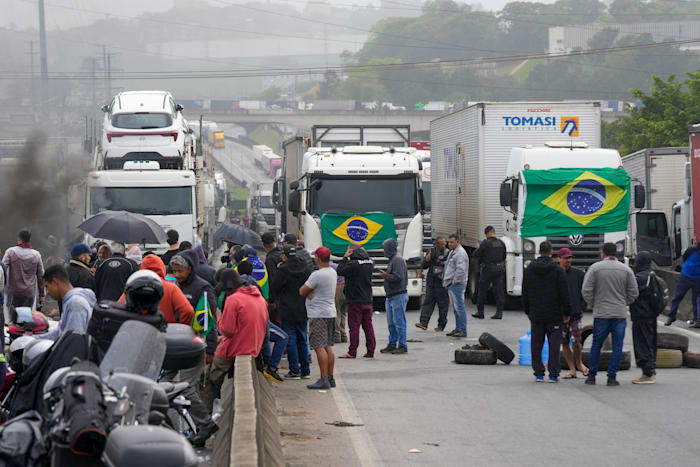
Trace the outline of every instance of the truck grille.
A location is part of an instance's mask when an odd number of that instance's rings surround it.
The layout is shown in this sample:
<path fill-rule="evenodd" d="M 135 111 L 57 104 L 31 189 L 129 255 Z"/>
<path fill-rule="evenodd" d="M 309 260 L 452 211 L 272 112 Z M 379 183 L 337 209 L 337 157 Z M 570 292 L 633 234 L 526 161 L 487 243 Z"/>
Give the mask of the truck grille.
<path fill-rule="evenodd" d="M 269 226 L 274 226 L 275 224 L 275 215 L 273 214 L 264 214 L 263 217 L 265 221 L 265 223 Z"/>
<path fill-rule="evenodd" d="M 548 237 L 547 240 L 551 243 L 555 254 L 561 248 L 570 248 L 574 256 L 573 257 L 572 265 L 585 270 L 594 263 L 600 260 L 600 250 L 604 242 L 604 235 L 600 234 L 583 235 L 583 243 L 579 246 L 572 246 L 569 242 L 569 237 Z"/>
<path fill-rule="evenodd" d="M 377 270 L 386 270 L 388 266 L 388 258 L 385 257 L 383 250 L 379 249 L 375 250 L 369 250 L 367 251 L 370 257 L 374 263 L 375 268 L 372 277 L 372 286 L 379 287 L 383 286 L 384 280 Z"/>

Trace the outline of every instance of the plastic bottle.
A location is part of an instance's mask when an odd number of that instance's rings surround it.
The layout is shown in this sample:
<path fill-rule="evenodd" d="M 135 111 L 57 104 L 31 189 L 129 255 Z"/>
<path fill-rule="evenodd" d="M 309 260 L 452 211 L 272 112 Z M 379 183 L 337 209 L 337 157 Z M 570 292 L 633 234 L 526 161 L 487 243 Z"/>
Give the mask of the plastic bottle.
<path fill-rule="evenodd" d="M 519 338 L 519 365 L 528 365 L 528 366 L 532 364 L 531 347 L 531 331 L 527 330 L 527 334 Z M 548 354 L 549 348 L 548 344 L 548 340 L 545 336 L 545 340 L 542 352 L 542 361 L 546 366 L 548 362 Z"/>

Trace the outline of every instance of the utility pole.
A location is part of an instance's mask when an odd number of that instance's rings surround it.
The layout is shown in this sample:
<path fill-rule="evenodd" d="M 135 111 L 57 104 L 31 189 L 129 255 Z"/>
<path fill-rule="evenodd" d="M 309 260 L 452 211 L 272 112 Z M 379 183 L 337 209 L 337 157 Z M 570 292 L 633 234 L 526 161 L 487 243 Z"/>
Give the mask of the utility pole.
<path fill-rule="evenodd" d="M 34 56 L 37 54 L 34 50 L 34 43 L 33 39 L 30 43 L 30 53 L 29 51 L 30 59 L 31 88 L 31 94 L 32 110 L 34 121 L 36 121 L 37 98 L 36 93 L 36 84 L 35 65 Z"/>
<path fill-rule="evenodd" d="M 92 108 L 94 112 L 96 105 L 96 58 L 91 56 L 91 84 Z"/>
<path fill-rule="evenodd" d="M 106 45 L 102 45 L 103 65 L 104 76 L 104 80 L 105 100 L 109 102 L 110 94 L 109 90 L 111 86 L 108 80 L 108 74 L 107 70 L 108 64 L 108 55 L 106 49 Z"/>
<path fill-rule="evenodd" d="M 46 103 L 49 97 L 48 75 L 47 58 L 46 29 L 45 26 L 45 15 L 44 0 L 39 0 L 39 21 L 40 43 L 40 58 L 41 74 L 42 96 L 42 104 L 41 108 L 47 108 Z"/>
<path fill-rule="evenodd" d="M 107 92 L 108 100 L 110 99 L 112 95 L 111 76 L 111 54 L 107 54 L 107 62 L 106 66 L 107 80 Z"/>

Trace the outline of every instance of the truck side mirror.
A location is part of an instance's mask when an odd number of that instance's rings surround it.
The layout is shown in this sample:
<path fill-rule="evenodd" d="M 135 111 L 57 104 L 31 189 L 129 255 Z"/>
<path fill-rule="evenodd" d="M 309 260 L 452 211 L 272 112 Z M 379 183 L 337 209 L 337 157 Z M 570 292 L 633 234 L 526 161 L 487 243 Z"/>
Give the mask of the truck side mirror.
<path fill-rule="evenodd" d="M 176 104 L 175 109 L 176 111 L 180 111 L 184 110 L 184 109 L 183 105 L 179 104 Z"/>
<path fill-rule="evenodd" d="M 500 186 L 500 205 L 503 207 L 510 207 L 512 198 L 512 188 L 510 183 L 506 182 L 502 182 Z"/>
<path fill-rule="evenodd" d="M 425 199 L 424 190 L 421 188 L 420 187 L 419 194 L 419 204 L 420 210 L 421 212 L 425 211 Z"/>
<path fill-rule="evenodd" d="M 102 111 L 106 113 L 109 112 L 109 105 L 103 105 L 101 108 Z"/>
<path fill-rule="evenodd" d="M 644 209 L 646 200 L 645 188 L 643 185 L 634 185 L 634 205 L 636 209 Z"/>
<path fill-rule="evenodd" d="M 272 201 L 274 206 L 278 206 L 280 201 L 279 190 L 279 180 L 273 184 L 273 186 Z"/>
<path fill-rule="evenodd" d="M 292 190 L 289 194 L 288 204 L 289 208 L 289 210 L 292 214 L 296 216 L 298 214 L 299 210 L 299 194 L 297 190 Z"/>
<path fill-rule="evenodd" d="M 293 190 L 298 190 L 299 186 L 299 182 L 297 180 L 290 182 L 290 189 Z"/>

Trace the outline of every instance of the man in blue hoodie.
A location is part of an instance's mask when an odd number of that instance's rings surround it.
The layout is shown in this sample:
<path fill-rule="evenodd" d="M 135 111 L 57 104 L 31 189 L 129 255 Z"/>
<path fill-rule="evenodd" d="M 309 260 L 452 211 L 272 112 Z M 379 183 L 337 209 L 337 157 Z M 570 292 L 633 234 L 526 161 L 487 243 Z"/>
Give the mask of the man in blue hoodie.
<path fill-rule="evenodd" d="M 36 335 L 37 338 L 55 340 L 63 333 L 70 330 L 82 333 L 86 333 L 96 299 L 94 292 L 90 289 L 75 287 L 71 284 L 67 270 L 63 265 L 57 264 L 47 268 L 43 276 L 43 281 L 48 294 L 57 301 L 62 302 L 62 315 L 57 328 L 45 334 Z"/>
<path fill-rule="evenodd" d="M 406 334 L 406 309 L 408 300 L 407 287 L 408 280 L 406 262 L 397 252 L 397 242 L 391 238 L 384 241 L 382 245 L 385 256 L 389 259 L 387 269 L 378 271 L 384 279 L 384 287 L 386 295 L 386 312 L 389 334 L 388 346 L 380 350 L 381 353 L 402 354 L 407 353 Z"/>
<path fill-rule="evenodd" d="M 688 290 L 692 290 L 692 300 L 693 318 L 689 326 L 695 328 L 700 328 L 700 311 L 698 310 L 697 301 L 700 296 L 700 242 L 694 246 L 688 248 L 683 255 L 683 265 L 680 277 L 676 285 L 674 293 L 671 302 L 671 309 L 665 324 L 666 326 L 670 326 L 676 319 L 678 308 Z"/>

